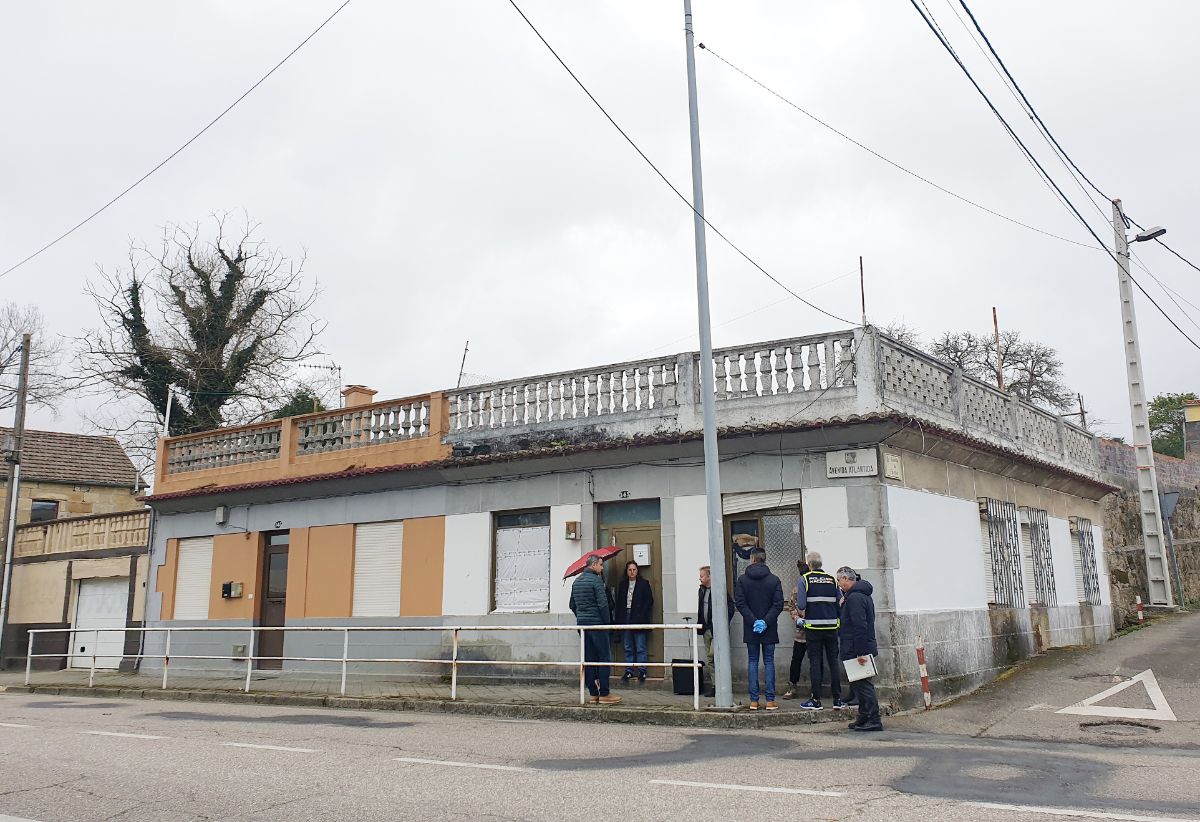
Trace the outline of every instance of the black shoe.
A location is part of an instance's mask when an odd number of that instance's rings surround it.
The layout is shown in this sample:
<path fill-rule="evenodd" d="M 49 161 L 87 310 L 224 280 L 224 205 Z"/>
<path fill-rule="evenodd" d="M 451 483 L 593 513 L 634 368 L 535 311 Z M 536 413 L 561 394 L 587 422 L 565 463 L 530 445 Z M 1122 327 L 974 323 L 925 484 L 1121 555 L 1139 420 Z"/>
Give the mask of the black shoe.
<path fill-rule="evenodd" d="M 702 696 L 706 698 L 715 698 L 715 689 L 710 689 L 703 692 Z"/>
<path fill-rule="evenodd" d="M 850 727 L 850 730 L 862 732 L 872 732 L 883 731 L 884 728 L 880 722 L 875 722 Z"/>
<path fill-rule="evenodd" d="M 638 675 L 639 684 L 644 684 L 647 678 L 647 674 L 645 671 L 641 671 Z"/>
<path fill-rule="evenodd" d="M 860 725 L 857 721 L 848 724 L 848 729 L 853 731 L 859 729 Z"/>
<path fill-rule="evenodd" d="M 627 685 L 633 676 L 633 672 L 628 670 L 624 672 L 621 680 L 623 684 Z"/>

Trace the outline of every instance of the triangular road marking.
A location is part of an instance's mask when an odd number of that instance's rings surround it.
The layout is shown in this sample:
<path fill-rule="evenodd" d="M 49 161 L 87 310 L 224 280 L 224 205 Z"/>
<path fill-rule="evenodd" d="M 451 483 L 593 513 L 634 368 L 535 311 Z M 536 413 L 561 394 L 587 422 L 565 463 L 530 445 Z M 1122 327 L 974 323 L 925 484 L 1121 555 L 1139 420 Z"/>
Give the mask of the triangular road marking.
<path fill-rule="evenodd" d="M 1057 711 L 1058 714 L 1062 714 L 1170 721 L 1176 721 L 1176 717 L 1169 705 L 1152 671 L 1149 669 L 1133 677 L 1085 700 Z M 1143 683 L 1155 709 L 1131 708 L 1100 706 L 1096 704 L 1140 682 Z"/>

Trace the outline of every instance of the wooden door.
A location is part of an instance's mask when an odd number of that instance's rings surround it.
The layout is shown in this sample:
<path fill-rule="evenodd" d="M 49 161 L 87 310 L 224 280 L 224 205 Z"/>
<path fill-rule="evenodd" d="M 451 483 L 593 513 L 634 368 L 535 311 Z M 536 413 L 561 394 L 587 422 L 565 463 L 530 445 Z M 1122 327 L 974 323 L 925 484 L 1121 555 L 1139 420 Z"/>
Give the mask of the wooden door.
<path fill-rule="evenodd" d="M 288 548 L 288 533 L 267 534 L 263 557 L 263 562 L 259 625 L 263 627 L 283 627 L 285 623 L 285 609 L 287 582 Z M 266 658 L 257 660 L 257 668 L 267 670 L 281 670 L 284 649 L 285 631 L 259 631 L 256 656 Z"/>
<path fill-rule="evenodd" d="M 661 624 L 663 620 L 662 589 L 662 570 L 660 528 L 655 526 L 614 526 L 611 531 L 613 542 L 622 547 L 622 551 L 606 563 L 606 584 L 613 592 L 614 598 L 624 576 L 626 563 L 635 559 L 635 546 L 647 546 L 651 564 L 639 566 L 639 575 L 650 583 L 653 596 L 652 622 Z M 663 661 L 663 631 L 652 631 L 649 636 L 648 649 L 649 662 Z M 624 661 L 623 645 L 618 643 L 614 650 L 614 661 Z M 651 677 L 663 677 L 663 668 L 652 668 L 648 670 Z"/>

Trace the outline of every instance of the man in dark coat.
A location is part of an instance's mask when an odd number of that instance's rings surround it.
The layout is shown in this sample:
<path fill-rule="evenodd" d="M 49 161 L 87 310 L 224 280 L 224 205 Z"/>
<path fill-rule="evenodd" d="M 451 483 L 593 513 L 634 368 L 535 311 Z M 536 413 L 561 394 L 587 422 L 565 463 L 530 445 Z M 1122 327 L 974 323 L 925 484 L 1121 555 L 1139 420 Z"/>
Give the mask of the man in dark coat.
<path fill-rule="evenodd" d="M 744 641 L 747 645 L 750 710 L 759 710 L 759 686 L 758 667 L 760 652 L 765 672 L 765 684 L 766 710 L 776 710 L 774 650 L 779 641 L 777 620 L 783 610 L 784 602 L 781 580 L 772 573 L 765 563 L 765 551 L 757 547 L 751 551 L 751 564 L 735 584 L 735 605 L 743 617 Z"/>
<path fill-rule="evenodd" d="M 875 629 L 875 610 L 872 598 L 873 587 L 869 582 L 859 579 L 855 571 L 847 566 L 837 570 L 837 584 L 844 594 L 839 630 L 840 654 L 843 661 L 855 660 L 859 666 L 874 662 L 867 657 L 878 657 L 878 650 Z M 856 721 L 848 726 L 851 731 L 883 731 L 874 683 L 869 677 L 850 682 L 850 686 L 858 702 L 859 712 Z"/>
<path fill-rule="evenodd" d="M 621 625 L 651 624 L 653 617 L 653 593 L 649 582 L 640 576 L 639 567 L 635 561 L 631 560 L 626 564 L 625 575 L 618 588 L 615 604 L 616 624 Z M 636 665 L 639 683 L 645 683 L 647 672 L 649 631 L 624 629 L 623 634 L 626 667 L 621 681 L 626 685 L 635 674 L 634 669 Z"/>
<path fill-rule="evenodd" d="M 594 554 L 589 559 L 587 566 L 578 576 L 572 584 L 569 606 L 576 617 L 578 626 L 611 624 L 611 614 L 607 590 L 602 581 L 605 560 Z M 604 705 L 620 703 L 622 697 L 610 695 L 609 685 L 610 669 L 607 665 L 593 665 L 585 667 L 585 681 L 591 697 L 590 703 Z M 590 630 L 584 632 L 584 659 L 589 662 L 606 663 L 611 662 L 611 651 L 608 630 Z"/>
<path fill-rule="evenodd" d="M 708 683 L 704 696 L 711 697 L 715 696 L 715 673 L 713 637 L 713 615 L 711 597 L 711 567 L 706 565 L 699 568 L 699 575 L 700 585 L 698 593 L 698 607 L 696 619 L 705 645 Z M 727 618 L 730 622 L 735 612 L 735 606 L 732 598 L 727 592 Z"/>

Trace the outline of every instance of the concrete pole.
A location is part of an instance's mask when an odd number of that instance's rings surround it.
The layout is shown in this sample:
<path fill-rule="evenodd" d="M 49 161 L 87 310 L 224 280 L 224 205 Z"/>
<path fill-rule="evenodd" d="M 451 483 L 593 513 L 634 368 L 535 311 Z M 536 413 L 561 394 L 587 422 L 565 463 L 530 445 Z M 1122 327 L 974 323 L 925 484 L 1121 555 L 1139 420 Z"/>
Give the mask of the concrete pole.
<path fill-rule="evenodd" d="M 20 462 L 25 423 L 31 343 L 31 334 L 24 334 L 22 338 L 21 357 L 13 435 L 13 449 L 9 458 L 4 514 L 5 542 L 3 581 L 0 587 L 0 668 L 3 664 L 4 639 L 7 627 L 15 537 L 15 531 L 20 479 Z"/>
<path fill-rule="evenodd" d="M 723 521 L 715 409 L 715 386 L 711 335 L 702 178 L 691 0 L 684 0 L 686 57 L 689 103 L 690 136 L 694 221 L 701 382 L 700 389 L 703 417 L 703 438 L 708 527 L 708 549 L 711 574 L 712 631 L 714 648 L 715 705 L 719 708 L 733 708 L 730 657 L 730 643 L 726 605 L 726 571 Z"/>
<path fill-rule="evenodd" d="M 1141 360 L 1130 271 L 1130 257 L 1125 223 L 1120 200 L 1115 198 L 1112 203 L 1116 255 L 1118 266 L 1124 348 L 1137 474 L 1139 511 L 1148 575 L 1150 604 L 1168 606 L 1172 605 L 1172 594 L 1162 531 L 1162 520 Z"/>

